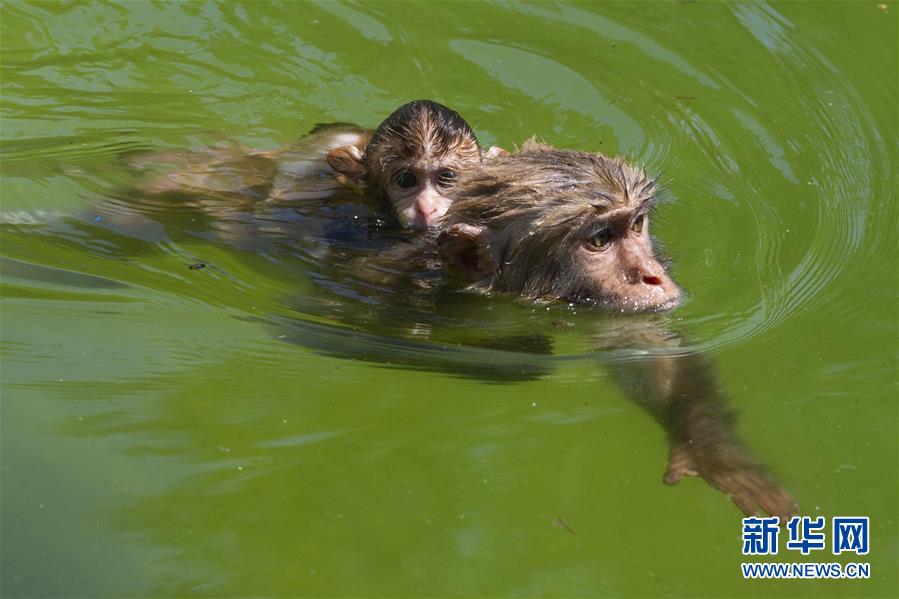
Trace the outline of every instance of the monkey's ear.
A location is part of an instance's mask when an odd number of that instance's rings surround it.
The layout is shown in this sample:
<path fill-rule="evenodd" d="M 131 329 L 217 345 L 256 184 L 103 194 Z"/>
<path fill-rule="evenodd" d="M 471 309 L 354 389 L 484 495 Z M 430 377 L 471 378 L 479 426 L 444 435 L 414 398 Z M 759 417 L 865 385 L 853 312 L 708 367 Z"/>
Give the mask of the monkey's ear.
<path fill-rule="evenodd" d="M 344 146 L 330 150 L 327 155 L 326 160 L 330 167 L 335 171 L 338 181 L 342 184 L 355 184 L 361 181 L 365 174 L 365 164 L 363 152 L 357 146 Z"/>
<path fill-rule="evenodd" d="M 484 155 L 484 159 L 490 159 L 498 157 L 507 156 L 511 155 L 509 151 L 497 146 L 491 146 Z"/>
<path fill-rule="evenodd" d="M 493 271 L 493 261 L 487 238 L 487 231 L 485 227 L 476 226 L 459 223 L 453 225 L 442 231 L 438 237 L 438 248 L 441 259 L 448 268 L 461 274 L 469 280 L 476 282 L 488 277 Z"/>

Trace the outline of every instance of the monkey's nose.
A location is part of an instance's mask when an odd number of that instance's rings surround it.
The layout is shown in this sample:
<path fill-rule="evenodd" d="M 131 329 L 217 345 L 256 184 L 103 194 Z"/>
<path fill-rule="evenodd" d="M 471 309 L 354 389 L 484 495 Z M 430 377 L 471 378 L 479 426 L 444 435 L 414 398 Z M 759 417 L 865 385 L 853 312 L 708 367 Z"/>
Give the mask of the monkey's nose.
<path fill-rule="evenodd" d="M 422 206 L 420 203 L 416 208 L 417 215 L 422 222 L 428 225 L 433 224 L 442 216 L 437 205 L 432 205 Z"/>
<path fill-rule="evenodd" d="M 662 285 L 662 280 L 659 276 L 651 275 L 644 274 L 642 277 L 642 281 L 646 284 L 651 285 Z"/>

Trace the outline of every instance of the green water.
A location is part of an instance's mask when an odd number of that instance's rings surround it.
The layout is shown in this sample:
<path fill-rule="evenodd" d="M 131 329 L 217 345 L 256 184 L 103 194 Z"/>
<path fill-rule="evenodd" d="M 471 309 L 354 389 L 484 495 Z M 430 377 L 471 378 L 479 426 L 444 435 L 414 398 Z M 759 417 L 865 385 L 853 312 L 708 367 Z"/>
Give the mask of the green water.
<path fill-rule="evenodd" d="M 150 3 L 91 4 L 0 4 L 2 99 L 2 212 L 36 222 L 2 226 L 2 596 L 799 596 L 894 597 L 897 593 L 899 430 L 897 423 L 897 57 L 899 5 L 895 2 L 763 3 L 454 4 Z M 91 209 L 134 181 L 121 156 L 230 138 L 268 149 L 292 142 L 318 122 L 349 121 L 372 127 L 401 103 L 421 96 L 445 102 L 469 120 L 484 145 L 516 146 L 534 133 L 554 145 L 625 154 L 663 177 L 669 199 L 653 224 L 690 299 L 665 324 L 713 362 L 739 416 L 737 432 L 797 500 L 804 514 L 871 516 L 871 552 L 864 558 L 820 552 L 806 559 L 782 546 L 777 561 L 870 562 L 870 580 L 743 581 L 739 510 L 700 479 L 664 487 L 667 443 L 663 429 L 617 385 L 593 339 L 616 320 L 585 310 L 537 307 L 450 293 L 437 312 L 370 304 L 323 283 L 341 283 L 298 252 L 240 247 L 160 221 L 167 234 L 150 236 L 115 230 L 91 219 Z M 473 342 L 508 337 L 537 340 L 511 351 Z"/>

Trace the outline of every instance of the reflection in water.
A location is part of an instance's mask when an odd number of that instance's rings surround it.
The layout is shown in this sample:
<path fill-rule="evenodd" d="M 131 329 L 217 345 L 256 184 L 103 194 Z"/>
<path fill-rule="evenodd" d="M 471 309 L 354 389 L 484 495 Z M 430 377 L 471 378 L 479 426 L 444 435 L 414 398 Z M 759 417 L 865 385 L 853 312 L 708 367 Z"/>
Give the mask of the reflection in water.
<path fill-rule="evenodd" d="M 669 332 L 666 318 L 629 316 L 634 322 L 605 322 L 598 317 L 581 319 L 581 326 L 596 328 L 589 340 L 598 344 L 593 355 L 598 367 L 610 369 L 619 381 L 625 393 L 654 416 L 667 433 L 671 445 L 665 482 L 673 485 L 686 475 L 699 476 L 729 497 L 747 515 L 765 513 L 787 518 L 799 510 L 792 498 L 750 454 L 735 434 L 736 417 L 727 405 L 727 395 L 718 382 L 713 364 L 707 357 L 684 345 L 679 337 Z M 429 342 L 395 339 L 307 323 L 297 320 L 285 320 L 277 323 L 291 331 L 286 340 L 335 356 L 385 364 L 391 367 L 423 369 L 496 381 L 524 380 L 549 374 L 562 361 L 591 359 L 589 355 L 555 357 L 551 355 L 552 337 L 535 335 L 525 338 L 489 339 L 488 343 L 507 347 L 506 351 L 483 351 L 483 342 L 475 337 L 466 338 L 462 347 L 443 343 L 437 330 L 431 331 Z"/>

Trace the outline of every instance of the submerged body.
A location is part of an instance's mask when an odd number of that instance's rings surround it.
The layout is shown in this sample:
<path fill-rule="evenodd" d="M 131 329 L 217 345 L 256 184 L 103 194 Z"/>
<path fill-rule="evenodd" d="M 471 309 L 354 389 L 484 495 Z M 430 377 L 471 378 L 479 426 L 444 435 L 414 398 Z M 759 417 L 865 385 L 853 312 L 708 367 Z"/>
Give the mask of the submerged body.
<path fill-rule="evenodd" d="M 318 125 L 307 135 L 292 145 L 273 151 L 261 151 L 238 144 L 222 144 L 194 151 L 165 152 L 142 157 L 133 163 L 138 167 L 165 166 L 163 171 L 138 183 L 137 191 L 147 197 L 178 199 L 182 205 L 201 209 L 219 202 L 232 205 L 236 209 L 248 209 L 261 202 L 286 203 L 297 200 L 322 198 L 335 194 L 338 189 L 347 186 L 347 181 L 327 163 L 327 154 L 333 149 L 352 145 L 363 150 L 371 138 L 373 131 L 350 124 L 336 123 Z"/>
<path fill-rule="evenodd" d="M 677 306 L 682 293 L 669 274 L 649 232 L 650 212 L 657 194 L 656 181 L 623 160 L 594 153 L 561 150 L 529 140 L 517 154 L 492 161 L 465 173 L 450 194 L 452 201 L 436 243 L 442 264 L 458 273 L 471 289 L 484 293 L 502 293 L 540 301 L 561 300 L 591 304 L 623 312 L 661 312 Z M 629 396 L 653 413 L 666 430 L 670 439 L 669 464 L 663 481 L 673 485 L 685 476 L 700 476 L 729 497 L 747 515 L 763 512 L 785 519 L 799 511 L 793 499 L 739 441 L 734 430 L 735 419 L 709 359 L 681 348 L 678 336 L 652 329 L 624 343 L 646 347 L 651 351 L 645 359 L 611 365 Z"/>
<path fill-rule="evenodd" d="M 589 153 L 560 150 L 531 142 L 515 155 L 468 167 L 446 193 L 451 202 L 439 233 L 405 236 L 391 246 L 344 252 L 329 244 L 317 264 L 317 280 L 339 295 L 338 311 L 328 316 L 367 331 L 380 331 L 386 335 L 447 342 L 454 347 L 461 343 L 482 349 L 502 348 L 497 356 L 512 362 L 508 369 L 501 364 L 492 367 L 504 378 L 509 368 L 523 378 L 538 377 L 552 369 L 552 363 L 535 357 L 552 355 L 553 336 L 529 329 L 508 338 L 458 339 L 452 327 L 441 330 L 448 309 L 467 322 L 488 312 L 475 302 L 469 315 L 458 313 L 457 298 L 448 298 L 442 275 L 447 268 L 459 273 L 469 288 L 485 293 L 500 293 L 541 301 L 564 300 L 585 302 L 623 312 L 659 312 L 676 306 L 681 294 L 655 250 L 649 232 L 649 215 L 656 193 L 655 182 L 622 160 Z M 737 439 L 734 417 L 710 360 L 681 346 L 681 340 L 662 325 L 645 327 L 635 318 L 632 327 L 623 327 L 612 342 L 615 347 L 639 349 L 642 359 L 603 364 L 621 381 L 624 392 L 654 416 L 668 433 L 670 447 L 665 482 L 672 485 L 685 476 L 700 476 L 729 497 L 745 513 L 765 512 L 786 518 L 798 510 L 792 498 Z M 414 364 L 419 367 L 494 377 L 483 365 L 438 363 L 429 343 L 419 348 L 406 344 L 390 355 L 372 356 L 365 345 L 321 343 L 325 337 L 344 340 L 345 330 L 324 333 L 303 322 L 289 340 L 327 353 L 362 359 Z M 287 179 L 288 188 L 300 181 L 340 187 L 340 167 L 327 177 L 300 154 L 288 173 L 301 172 L 303 179 Z M 609 345 L 605 321 L 597 321 L 595 331 L 586 331 L 601 349 Z M 395 317 L 396 310 L 413 310 L 408 328 L 398 328 Z M 345 145 L 326 152 L 320 145 L 318 157 L 345 153 Z M 282 196 L 287 203 L 305 196 Z M 274 186 L 263 192 L 266 199 L 273 195 Z M 299 308 L 306 312 L 317 308 L 304 304 Z M 517 351 L 528 356 L 509 360 Z"/>

